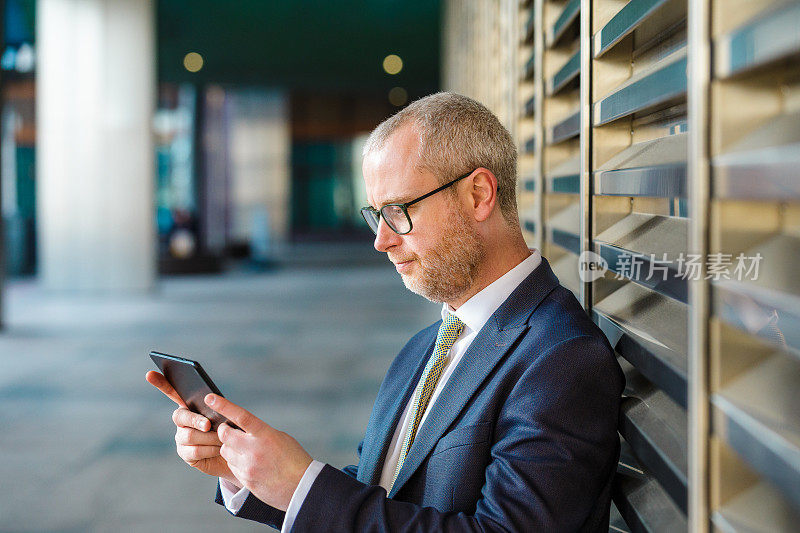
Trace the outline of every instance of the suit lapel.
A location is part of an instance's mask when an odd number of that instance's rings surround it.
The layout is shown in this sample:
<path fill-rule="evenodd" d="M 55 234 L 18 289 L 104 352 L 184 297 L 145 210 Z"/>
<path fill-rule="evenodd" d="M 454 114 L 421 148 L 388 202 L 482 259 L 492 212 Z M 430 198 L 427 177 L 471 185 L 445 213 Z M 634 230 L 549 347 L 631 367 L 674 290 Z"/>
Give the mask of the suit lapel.
<path fill-rule="evenodd" d="M 431 408 L 410 449 L 389 497 L 393 497 L 409 479 L 430 453 L 439 440 L 468 403 L 476 391 L 498 363 L 528 328 L 528 320 L 544 297 L 558 285 L 558 281 L 544 257 L 542 263 L 532 272 L 497 310 L 482 328 L 465 353 L 462 359 L 451 375 L 435 403 Z"/>
<path fill-rule="evenodd" d="M 366 432 L 357 475 L 357 479 L 367 484 L 374 485 L 379 483 L 387 451 L 400 418 L 420 378 L 428 359 L 434 347 L 438 323 L 432 328 L 433 334 L 429 339 L 420 342 L 420 347 L 423 351 L 416 368 L 410 365 L 404 373 L 401 369 L 400 374 L 387 379 L 376 400 Z"/>
<path fill-rule="evenodd" d="M 459 364 L 454 370 L 435 403 L 431 408 L 411 447 L 401 470 L 388 497 L 393 497 L 429 454 L 440 438 L 466 405 L 476 390 L 499 361 L 527 327 L 522 325 L 513 329 L 498 331 L 494 328 L 483 328 L 470 345 Z M 504 347 L 498 350 L 499 345 Z"/>

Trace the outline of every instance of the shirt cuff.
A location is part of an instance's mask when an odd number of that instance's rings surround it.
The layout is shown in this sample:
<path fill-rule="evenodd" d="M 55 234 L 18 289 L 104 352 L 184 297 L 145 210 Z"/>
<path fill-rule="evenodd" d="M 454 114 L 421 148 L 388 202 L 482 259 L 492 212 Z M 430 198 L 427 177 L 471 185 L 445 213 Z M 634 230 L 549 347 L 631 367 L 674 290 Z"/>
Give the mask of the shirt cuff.
<path fill-rule="evenodd" d="M 238 513 L 251 491 L 243 487 L 240 489 L 230 482 L 224 479 L 219 478 L 220 490 L 223 500 L 225 506 L 228 511 L 234 514 Z"/>
<path fill-rule="evenodd" d="M 317 460 L 313 460 L 307 468 L 304 474 L 294 492 L 284 517 L 281 533 L 289 533 L 291 530 L 296 517 L 300 510 L 309 491 L 325 464 Z"/>

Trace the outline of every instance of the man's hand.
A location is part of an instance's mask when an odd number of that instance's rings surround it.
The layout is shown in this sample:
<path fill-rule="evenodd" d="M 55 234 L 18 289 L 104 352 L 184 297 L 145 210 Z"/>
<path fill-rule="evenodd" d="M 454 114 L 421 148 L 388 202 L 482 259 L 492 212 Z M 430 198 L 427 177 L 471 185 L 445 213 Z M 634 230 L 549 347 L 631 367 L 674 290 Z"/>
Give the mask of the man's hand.
<path fill-rule="evenodd" d="M 211 424 L 209 420 L 203 416 L 189 411 L 186 405 L 162 374 L 151 370 L 146 376 L 146 380 L 158 389 L 180 407 L 173 412 L 172 419 L 176 426 L 175 442 L 178 455 L 189 465 L 208 475 L 225 479 L 241 488 L 244 484 L 233 475 L 226 461 L 220 454 L 222 443 L 219 439 L 216 432 L 210 432 Z"/>
<path fill-rule="evenodd" d="M 227 424 L 220 425 L 217 433 L 222 444 L 220 454 L 227 462 L 233 475 L 260 500 L 278 509 L 286 511 L 295 490 L 311 462 L 312 458 L 295 439 L 283 432 L 276 430 L 241 407 L 215 394 L 208 394 L 205 399 L 207 405 L 242 429 L 235 429 Z"/>

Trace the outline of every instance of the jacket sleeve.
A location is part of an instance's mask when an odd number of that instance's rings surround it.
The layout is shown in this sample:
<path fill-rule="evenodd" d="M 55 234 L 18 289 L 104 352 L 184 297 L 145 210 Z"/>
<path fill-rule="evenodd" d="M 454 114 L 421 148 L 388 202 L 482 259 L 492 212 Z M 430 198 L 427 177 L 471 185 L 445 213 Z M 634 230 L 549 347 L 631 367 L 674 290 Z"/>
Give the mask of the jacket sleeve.
<path fill-rule="evenodd" d="M 251 493 L 245 501 L 240 509 L 235 516 L 263 523 L 280 530 L 283 524 L 285 513 L 263 502 Z M 357 465 L 349 465 L 341 471 L 355 479 L 357 472 Z M 215 502 L 224 506 L 224 501 L 218 483 Z M 363 439 L 358 446 L 358 456 L 360 457 L 363 446 Z"/>
<path fill-rule="evenodd" d="M 285 514 L 284 512 L 263 502 L 251 493 L 248 496 L 240 509 L 234 516 L 256 521 L 270 526 L 276 529 L 280 530 L 282 526 Z M 224 502 L 221 491 L 218 483 L 215 502 L 224 507 Z"/>
<path fill-rule="evenodd" d="M 340 532 L 363 531 L 379 532 L 402 531 L 594 531 L 608 528 L 606 511 L 605 524 L 588 524 L 587 519 L 597 504 L 600 494 L 606 490 L 615 469 L 618 456 L 617 420 L 623 379 L 610 346 L 596 337 L 579 336 L 558 344 L 536 358 L 530 366 L 518 375 L 516 383 L 511 384 L 497 420 L 480 499 L 473 514 L 438 511 L 433 508 L 390 499 L 382 487 L 366 485 L 327 464 L 320 472 L 296 518 L 293 532 L 315 531 Z"/>

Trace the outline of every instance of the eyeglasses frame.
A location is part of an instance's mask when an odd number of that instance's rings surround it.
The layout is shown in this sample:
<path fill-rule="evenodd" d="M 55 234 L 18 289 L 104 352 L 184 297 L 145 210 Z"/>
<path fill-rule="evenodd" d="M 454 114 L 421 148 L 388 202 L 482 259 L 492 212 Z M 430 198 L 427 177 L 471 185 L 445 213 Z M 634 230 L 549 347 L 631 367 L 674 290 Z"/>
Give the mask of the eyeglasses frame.
<path fill-rule="evenodd" d="M 463 175 L 462 175 L 430 192 L 423 195 L 415 199 L 405 203 L 393 203 L 384 205 L 379 209 L 375 209 L 371 206 L 362 207 L 360 211 L 367 225 L 372 229 L 368 219 L 366 218 L 365 211 L 377 213 L 379 224 L 381 218 L 386 219 L 382 214 L 382 210 L 388 207 L 398 207 L 401 209 L 409 223 L 409 230 L 402 233 L 398 231 L 387 221 L 387 226 L 399 235 L 405 235 L 411 232 L 413 228 L 413 224 L 407 209 L 408 207 L 425 199 L 451 186 L 459 181 L 468 177 L 474 173 L 477 168 Z M 374 231 L 377 236 L 377 226 Z"/>

